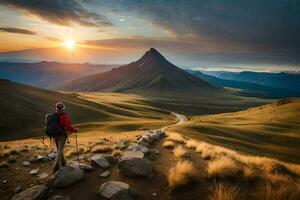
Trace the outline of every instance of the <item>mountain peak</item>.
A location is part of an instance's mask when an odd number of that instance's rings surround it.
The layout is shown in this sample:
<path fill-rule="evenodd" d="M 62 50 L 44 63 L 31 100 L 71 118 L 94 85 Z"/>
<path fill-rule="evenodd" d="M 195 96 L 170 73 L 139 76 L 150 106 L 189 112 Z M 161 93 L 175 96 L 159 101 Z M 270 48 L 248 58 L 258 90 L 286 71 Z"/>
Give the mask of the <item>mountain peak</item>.
<path fill-rule="evenodd" d="M 143 57 L 145 58 L 158 59 L 165 59 L 163 55 L 154 48 L 150 48 L 144 55 Z"/>

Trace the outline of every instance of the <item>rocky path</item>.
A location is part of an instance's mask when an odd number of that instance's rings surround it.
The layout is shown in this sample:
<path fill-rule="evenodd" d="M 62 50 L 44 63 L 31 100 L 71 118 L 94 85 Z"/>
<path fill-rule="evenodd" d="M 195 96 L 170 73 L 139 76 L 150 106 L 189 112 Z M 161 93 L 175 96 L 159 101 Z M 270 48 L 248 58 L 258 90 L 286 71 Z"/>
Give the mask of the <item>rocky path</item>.
<path fill-rule="evenodd" d="M 81 155 L 81 169 L 78 168 L 75 155 L 71 160 L 62 170 L 58 171 L 55 175 L 51 175 L 51 171 L 53 155 L 40 156 L 36 162 L 27 166 L 17 166 L 23 164 L 19 163 L 14 165 L 15 170 L 21 168 L 35 168 L 29 171 L 29 179 L 27 174 L 23 175 L 24 182 L 31 183 L 25 185 L 20 182 L 10 188 L 10 193 L 3 195 L 4 199 L 30 199 L 72 199 L 116 199 L 120 200 L 135 199 L 179 199 L 187 194 L 182 192 L 183 195 L 172 196 L 168 186 L 167 175 L 169 170 L 175 162 L 175 158 L 172 155 L 172 149 L 167 149 L 162 147 L 166 131 L 169 127 L 185 123 L 188 119 L 183 115 L 174 112 L 170 114 L 174 116 L 178 119 L 176 124 L 164 127 L 159 130 L 147 131 L 137 136 L 135 141 L 131 141 L 123 140 L 114 145 L 114 151 L 105 153 L 90 153 Z M 12 174 L 13 176 L 17 176 L 14 170 L 10 168 L 7 172 Z M 40 177 L 46 174 L 47 176 L 42 179 Z M 1 188 L 4 193 L 7 188 Z M 8 181 L 13 182 L 16 177 Z M 35 169 L 40 169 L 36 173 Z M 119 151 L 119 154 L 114 153 Z M 18 184 L 22 185 L 19 188 Z"/>

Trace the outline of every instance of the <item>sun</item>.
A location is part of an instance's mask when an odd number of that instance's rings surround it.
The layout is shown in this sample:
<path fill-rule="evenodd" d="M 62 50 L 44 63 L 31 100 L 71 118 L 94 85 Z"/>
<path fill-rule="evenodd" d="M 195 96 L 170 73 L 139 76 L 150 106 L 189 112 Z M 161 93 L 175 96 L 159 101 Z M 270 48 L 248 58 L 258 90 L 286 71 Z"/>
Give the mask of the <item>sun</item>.
<path fill-rule="evenodd" d="M 64 41 L 64 45 L 67 49 L 71 50 L 74 49 L 74 48 L 76 44 L 76 42 L 72 39 L 67 39 Z"/>

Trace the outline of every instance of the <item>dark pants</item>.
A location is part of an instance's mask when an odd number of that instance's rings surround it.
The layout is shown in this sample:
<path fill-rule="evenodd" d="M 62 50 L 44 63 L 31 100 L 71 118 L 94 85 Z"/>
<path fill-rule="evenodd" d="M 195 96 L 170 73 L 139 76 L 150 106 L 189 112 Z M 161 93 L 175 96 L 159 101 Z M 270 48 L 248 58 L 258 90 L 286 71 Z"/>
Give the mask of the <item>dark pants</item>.
<path fill-rule="evenodd" d="M 56 171 L 60 169 L 65 165 L 66 165 L 66 161 L 64 157 L 64 150 L 65 144 L 67 137 L 67 136 L 63 134 L 63 135 L 58 136 L 54 138 L 54 139 L 56 146 L 57 150 L 57 154 L 54 165 L 53 170 L 54 171 Z"/>

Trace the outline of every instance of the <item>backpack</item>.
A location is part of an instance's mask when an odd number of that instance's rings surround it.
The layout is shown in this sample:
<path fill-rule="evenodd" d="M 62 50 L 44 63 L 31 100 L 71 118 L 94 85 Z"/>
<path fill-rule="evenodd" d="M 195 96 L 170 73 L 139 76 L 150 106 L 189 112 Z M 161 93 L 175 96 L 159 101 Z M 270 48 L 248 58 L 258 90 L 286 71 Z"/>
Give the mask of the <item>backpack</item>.
<path fill-rule="evenodd" d="M 65 134 L 65 132 L 64 128 L 60 125 L 60 120 L 59 122 L 60 116 L 64 113 L 60 113 L 54 112 L 56 113 L 47 114 L 45 119 L 46 125 L 46 135 L 50 137 L 56 137 L 60 135 Z"/>

